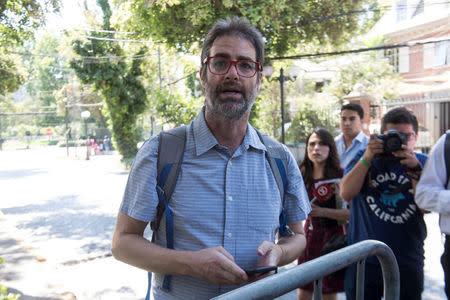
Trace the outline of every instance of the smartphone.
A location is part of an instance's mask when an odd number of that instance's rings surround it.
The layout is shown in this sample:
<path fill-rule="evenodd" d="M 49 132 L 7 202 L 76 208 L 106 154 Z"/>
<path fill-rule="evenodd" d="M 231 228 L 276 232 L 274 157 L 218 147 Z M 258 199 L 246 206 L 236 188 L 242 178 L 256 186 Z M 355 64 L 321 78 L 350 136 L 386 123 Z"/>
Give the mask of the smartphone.
<path fill-rule="evenodd" d="M 265 266 L 263 267 L 258 267 L 254 269 L 250 270 L 245 270 L 248 276 L 259 275 L 261 275 L 272 271 L 276 271 L 274 272 L 277 273 L 277 266 Z"/>

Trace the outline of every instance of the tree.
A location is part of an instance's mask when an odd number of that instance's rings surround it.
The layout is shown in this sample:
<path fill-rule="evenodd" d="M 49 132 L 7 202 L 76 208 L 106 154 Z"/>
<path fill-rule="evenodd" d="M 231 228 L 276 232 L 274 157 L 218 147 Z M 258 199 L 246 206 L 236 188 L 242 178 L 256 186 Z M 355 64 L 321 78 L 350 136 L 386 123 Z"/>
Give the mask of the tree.
<path fill-rule="evenodd" d="M 124 62 L 124 52 L 117 42 L 112 40 L 114 36 L 110 24 L 111 10 L 107 0 L 96 1 L 103 11 L 103 20 L 102 31 L 90 34 L 101 39 L 91 39 L 87 41 L 75 40 L 73 44 L 73 50 L 81 57 L 71 61 L 71 65 L 81 82 L 85 84 L 92 84 L 95 90 L 100 91 L 105 101 L 108 115 L 111 122 L 113 138 L 125 164 L 130 165 L 137 151 L 137 144 L 140 138 L 139 134 L 136 129 L 136 119 L 146 108 L 147 97 L 145 89 L 140 79 L 142 74 L 141 65 L 142 59 L 133 59 L 130 63 Z M 142 48 L 134 57 L 142 57 L 146 49 Z"/>
<path fill-rule="evenodd" d="M 17 63 L 17 56 L 7 53 L 0 49 L 0 95 L 4 95 L 4 94 L 13 92 L 19 88 L 24 81 L 24 77 L 19 68 L 20 68 Z M 0 104 L 2 101 L 0 97 Z"/>
<path fill-rule="evenodd" d="M 267 0 L 263 1 L 251 0 L 216 0 L 212 1 L 192 0 L 181 1 L 173 0 L 129 0 L 120 2 L 120 10 L 131 12 L 118 17 L 123 28 L 136 32 L 141 36 L 163 41 L 180 50 L 187 51 L 195 44 L 202 40 L 211 26 L 219 19 L 228 16 L 238 15 L 246 18 L 261 31 L 266 40 L 266 54 L 285 54 L 289 49 L 293 49 L 300 43 L 306 43 L 318 40 L 321 44 L 330 43 L 338 45 L 349 39 L 353 35 L 359 34 L 363 25 L 379 17 L 379 11 L 375 10 L 372 15 L 361 13 L 361 9 L 376 6 L 377 1 L 371 0 L 318 1 L 314 0 L 303 1 L 293 0 Z"/>
<path fill-rule="evenodd" d="M 400 77 L 394 73 L 394 69 L 392 65 L 391 66 L 386 58 L 380 57 L 375 54 L 366 54 L 357 56 L 353 56 L 340 65 L 339 70 L 335 77 L 330 84 L 325 90 L 329 94 L 333 95 L 342 101 L 342 98 L 352 92 L 355 84 L 362 84 L 366 92 L 378 100 L 385 99 L 385 100 L 396 99 L 398 96 L 398 92 L 397 85 L 400 81 Z"/>
<path fill-rule="evenodd" d="M 286 139 L 291 142 L 306 142 L 306 138 L 314 129 L 319 127 L 324 128 L 334 134 L 334 129 L 338 123 L 337 110 L 332 108 L 332 104 L 319 94 L 314 95 L 316 96 L 311 96 L 311 95 L 303 97 L 300 101 L 300 106 L 286 134 Z"/>
<path fill-rule="evenodd" d="M 59 0 L 29 0 L 25 1 L 17 0 L 4 0 L 0 2 L 0 95 L 16 90 L 24 81 L 24 75 L 19 71 L 20 67 L 16 66 L 17 58 L 12 55 L 8 49 L 13 49 L 17 50 L 23 43 L 23 42 L 32 38 L 35 30 L 45 21 L 45 13 L 49 11 L 57 11 L 59 8 Z"/>
<path fill-rule="evenodd" d="M 184 124 L 188 124 L 195 118 L 199 111 L 201 104 L 197 99 L 190 97 L 186 97 L 182 95 L 174 93 L 169 90 L 164 90 L 157 93 L 156 109 L 162 116 L 162 117 L 166 123 L 170 123 L 175 126 L 179 126 Z"/>
<path fill-rule="evenodd" d="M 56 106 L 57 102 L 55 96 L 56 92 L 60 90 L 64 84 L 68 82 L 67 75 L 69 70 L 65 67 L 67 62 L 59 56 L 60 44 L 60 39 L 46 32 L 42 34 L 41 38 L 31 45 L 29 53 L 40 53 L 36 55 L 25 56 L 24 60 L 24 64 L 27 68 L 29 74 L 28 79 L 25 85 L 28 93 L 34 100 L 34 106 Z M 49 126 L 63 123 L 63 118 L 55 115 L 46 115 L 37 117 L 37 125 L 44 126 Z"/>

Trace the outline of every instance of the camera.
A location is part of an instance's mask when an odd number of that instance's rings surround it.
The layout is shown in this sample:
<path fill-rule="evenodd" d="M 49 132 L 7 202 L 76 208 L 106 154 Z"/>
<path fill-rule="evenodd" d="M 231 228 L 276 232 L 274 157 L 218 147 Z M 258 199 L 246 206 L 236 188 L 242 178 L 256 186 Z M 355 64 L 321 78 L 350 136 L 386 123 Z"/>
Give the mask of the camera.
<path fill-rule="evenodd" d="M 393 130 L 389 130 L 386 134 L 381 134 L 376 137 L 380 139 L 383 141 L 384 150 L 383 153 L 379 154 L 374 158 L 378 159 L 391 160 L 396 160 L 396 159 L 392 154 L 392 152 L 396 152 L 397 151 L 402 150 L 402 145 L 406 145 L 407 144 L 407 140 L 406 135 L 394 129 Z"/>

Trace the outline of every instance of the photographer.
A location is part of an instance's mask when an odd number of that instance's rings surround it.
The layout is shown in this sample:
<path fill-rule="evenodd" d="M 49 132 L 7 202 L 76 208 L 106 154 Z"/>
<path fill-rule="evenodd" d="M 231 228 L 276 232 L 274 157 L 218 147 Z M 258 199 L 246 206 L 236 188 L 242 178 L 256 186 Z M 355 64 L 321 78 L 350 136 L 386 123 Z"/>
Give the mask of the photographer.
<path fill-rule="evenodd" d="M 417 118 L 408 110 L 402 106 L 391 110 L 382 118 L 381 135 L 372 134 L 367 148 L 358 152 L 348 166 L 341 184 L 341 195 L 344 200 L 350 202 L 351 208 L 348 236 L 349 245 L 368 239 L 374 239 L 384 242 L 393 250 L 399 266 L 400 274 L 400 299 L 408 300 L 421 299 L 424 277 L 423 273 L 424 257 L 423 243 L 426 236 L 426 228 L 423 218 L 423 214 L 414 201 L 414 190 L 420 176 L 421 170 L 426 160 L 426 155 L 413 152 L 417 140 L 418 126 Z M 383 280 L 380 266 L 376 257 L 369 257 L 366 261 L 364 289 L 364 299 L 380 299 L 383 295 Z M 347 268 L 345 283 L 345 288 L 347 299 L 355 299 L 356 264 Z"/>

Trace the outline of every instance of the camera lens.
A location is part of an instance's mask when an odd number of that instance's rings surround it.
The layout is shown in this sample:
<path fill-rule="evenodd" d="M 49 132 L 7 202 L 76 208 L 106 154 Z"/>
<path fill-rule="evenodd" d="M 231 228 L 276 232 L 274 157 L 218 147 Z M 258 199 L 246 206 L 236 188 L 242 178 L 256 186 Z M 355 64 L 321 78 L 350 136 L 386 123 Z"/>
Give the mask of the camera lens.
<path fill-rule="evenodd" d="M 390 150 L 388 151 L 394 152 L 400 150 L 401 150 L 402 141 L 399 138 L 393 137 L 386 139 L 386 148 Z"/>

